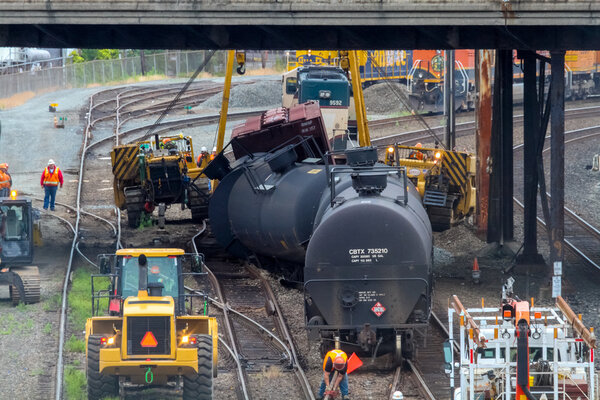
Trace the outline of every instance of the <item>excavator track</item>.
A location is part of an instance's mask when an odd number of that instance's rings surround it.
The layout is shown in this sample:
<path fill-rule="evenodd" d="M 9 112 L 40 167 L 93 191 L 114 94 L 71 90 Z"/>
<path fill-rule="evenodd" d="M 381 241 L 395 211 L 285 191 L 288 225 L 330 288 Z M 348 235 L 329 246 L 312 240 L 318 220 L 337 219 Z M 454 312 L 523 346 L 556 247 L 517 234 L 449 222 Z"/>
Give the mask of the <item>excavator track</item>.
<path fill-rule="evenodd" d="M 24 303 L 28 304 L 40 302 L 40 278 L 39 271 L 37 266 L 26 266 L 24 267 L 17 267 L 11 268 L 11 272 L 17 274 L 22 280 L 25 291 L 25 296 Z M 10 285 L 10 295 L 14 305 L 19 303 L 21 299 L 20 298 L 19 291 L 17 287 Z"/>

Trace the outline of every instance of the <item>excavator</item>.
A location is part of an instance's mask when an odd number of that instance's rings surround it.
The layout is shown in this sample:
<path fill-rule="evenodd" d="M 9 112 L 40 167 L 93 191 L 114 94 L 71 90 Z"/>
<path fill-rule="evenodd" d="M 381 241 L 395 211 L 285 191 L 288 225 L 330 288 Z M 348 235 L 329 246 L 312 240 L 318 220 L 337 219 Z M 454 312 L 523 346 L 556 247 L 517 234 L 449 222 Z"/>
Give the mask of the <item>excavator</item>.
<path fill-rule="evenodd" d="M 17 190 L 12 190 L 9 197 L 0 197 L 0 284 L 8 284 L 10 289 L 10 296 L 14 305 L 22 302 L 27 304 L 40 302 L 40 279 L 38 267 L 32 266 L 33 258 L 34 236 L 39 233 L 34 231 L 32 200 L 19 196 Z"/>

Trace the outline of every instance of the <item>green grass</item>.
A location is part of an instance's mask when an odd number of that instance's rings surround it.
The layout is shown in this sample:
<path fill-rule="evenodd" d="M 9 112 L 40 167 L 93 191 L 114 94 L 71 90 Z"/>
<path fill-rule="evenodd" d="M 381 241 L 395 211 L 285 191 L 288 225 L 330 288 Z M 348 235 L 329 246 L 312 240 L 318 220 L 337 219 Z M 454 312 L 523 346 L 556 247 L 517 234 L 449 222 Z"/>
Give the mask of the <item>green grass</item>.
<path fill-rule="evenodd" d="M 70 291 L 68 295 L 69 317 L 70 327 L 75 331 L 82 331 L 85 327 L 86 320 L 92 316 L 92 306 L 91 283 L 90 274 L 97 272 L 91 270 L 86 267 L 82 267 L 75 270 Z M 109 280 L 103 278 L 102 282 L 100 279 L 95 280 L 95 289 L 98 290 L 108 288 Z M 100 302 L 100 309 L 107 309 L 107 299 Z"/>
<path fill-rule="evenodd" d="M 52 324 L 49 322 L 47 323 L 46 323 L 43 329 L 43 333 L 46 334 L 51 334 L 53 330 Z"/>
<path fill-rule="evenodd" d="M 57 311 L 61 305 L 62 301 L 62 296 L 60 293 L 56 293 L 53 295 L 43 303 L 43 310 L 46 312 Z"/>
<path fill-rule="evenodd" d="M 24 303 L 20 303 L 14 308 L 17 310 L 21 312 L 26 312 L 29 308 L 29 306 Z"/>
<path fill-rule="evenodd" d="M 72 365 L 65 366 L 64 377 L 64 383 L 67 396 L 67 400 L 87 400 L 86 386 L 87 384 L 86 380 L 85 373 Z"/>
<path fill-rule="evenodd" d="M 75 335 L 71 335 L 71 337 L 66 341 L 65 346 L 66 350 L 70 352 L 80 353 L 84 353 L 85 351 L 85 344 L 84 340 L 76 338 Z"/>
<path fill-rule="evenodd" d="M 0 317 L 0 335 L 4 335 L 19 334 L 29 333 L 33 331 L 34 321 L 30 318 L 25 319 L 20 317 L 16 317 L 12 314 L 5 314 Z"/>
<path fill-rule="evenodd" d="M 46 372 L 43 368 L 39 367 L 32 369 L 30 373 L 30 376 L 38 376 L 42 375 Z"/>

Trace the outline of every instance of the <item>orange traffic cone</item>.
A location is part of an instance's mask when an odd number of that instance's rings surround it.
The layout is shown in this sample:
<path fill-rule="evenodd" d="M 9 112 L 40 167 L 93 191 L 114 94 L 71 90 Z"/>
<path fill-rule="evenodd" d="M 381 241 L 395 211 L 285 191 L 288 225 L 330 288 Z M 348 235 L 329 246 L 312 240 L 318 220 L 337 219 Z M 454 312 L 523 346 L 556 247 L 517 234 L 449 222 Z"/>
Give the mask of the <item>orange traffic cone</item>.
<path fill-rule="evenodd" d="M 478 284 L 479 283 L 480 275 L 480 271 L 478 263 L 477 258 L 474 258 L 474 260 L 472 272 L 472 276 L 474 283 Z"/>

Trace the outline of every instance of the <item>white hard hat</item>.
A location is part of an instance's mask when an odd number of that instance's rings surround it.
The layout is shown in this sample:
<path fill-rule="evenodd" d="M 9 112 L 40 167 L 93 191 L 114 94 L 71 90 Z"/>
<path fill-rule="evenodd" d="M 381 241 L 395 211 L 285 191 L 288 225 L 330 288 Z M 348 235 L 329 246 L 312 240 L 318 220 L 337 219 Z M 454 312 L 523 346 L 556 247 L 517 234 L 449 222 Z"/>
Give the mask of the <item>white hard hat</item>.
<path fill-rule="evenodd" d="M 201 152 L 207 152 L 207 147 L 203 146 L 202 148 L 201 146 Z"/>
<path fill-rule="evenodd" d="M 50 165 L 55 165 L 55 163 L 53 159 L 49 159 L 48 163 L 48 167 Z"/>
<path fill-rule="evenodd" d="M 216 152 L 217 151 L 217 147 L 215 147 L 217 146 L 213 147 L 212 152 Z"/>
<path fill-rule="evenodd" d="M 395 391 L 393 394 L 392 399 L 395 400 L 401 400 L 403 399 L 403 395 L 402 392 L 398 391 Z"/>

